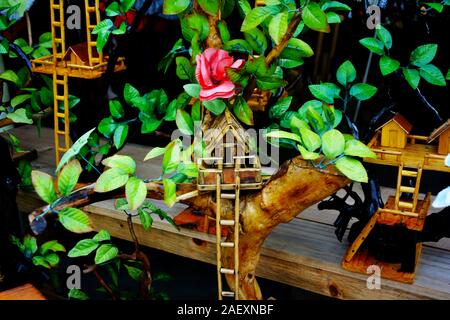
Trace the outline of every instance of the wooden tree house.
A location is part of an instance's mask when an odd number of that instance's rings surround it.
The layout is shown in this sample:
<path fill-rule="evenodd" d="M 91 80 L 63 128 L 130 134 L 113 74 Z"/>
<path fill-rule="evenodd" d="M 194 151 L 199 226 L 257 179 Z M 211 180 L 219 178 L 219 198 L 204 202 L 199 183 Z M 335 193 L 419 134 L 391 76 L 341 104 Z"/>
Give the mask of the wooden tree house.
<path fill-rule="evenodd" d="M 65 35 L 65 15 L 64 0 L 50 0 L 52 43 L 52 54 L 32 60 L 32 71 L 38 73 L 49 74 L 53 76 L 54 116 L 54 134 L 56 163 L 59 164 L 60 156 L 70 148 L 69 102 L 69 94 L 68 77 L 91 79 L 99 78 L 107 69 L 108 57 L 98 53 L 96 47 L 96 35 L 90 33 L 100 21 L 99 0 L 84 0 L 84 9 L 86 25 L 86 42 L 72 46 L 66 50 L 67 45 Z M 124 58 L 119 58 L 115 66 L 115 72 L 120 71 L 125 69 Z"/>
<path fill-rule="evenodd" d="M 197 184 L 199 192 L 215 192 L 216 210 L 216 243 L 217 265 L 218 299 L 222 300 L 225 296 L 239 300 L 239 292 L 235 291 L 224 291 L 222 284 L 222 275 L 232 276 L 234 280 L 234 288 L 239 288 L 239 244 L 240 222 L 240 190 L 253 190 L 262 188 L 261 166 L 259 159 L 256 155 L 251 155 L 250 137 L 227 108 L 223 114 L 215 120 L 204 136 L 207 157 L 197 158 L 198 170 L 198 180 Z M 222 199 L 234 200 L 234 219 L 222 219 L 221 204 Z M 234 257 L 233 266 L 227 268 L 222 266 L 222 250 L 234 250 Z M 233 228 L 232 240 L 222 240 L 222 226 Z"/>
<path fill-rule="evenodd" d="M 442 155 L 446 155 L 450 153 L 450 119 L 449 119 L 439 127 L 433 131 L 427 141 L 427 143 L 431 143 L 438 138 L 439 138 L 438 143 L 438 147 L 437 152 Z"/>
<path fill-rule="evenodd" d="M 403 116 L 397 113 L 392 118 L 376 130 L 381 130 L 381 146 L 386 147 L 405 148 L 407 141 L 407 136 L 410 132 L 412 130 L 412 126 Z"/>

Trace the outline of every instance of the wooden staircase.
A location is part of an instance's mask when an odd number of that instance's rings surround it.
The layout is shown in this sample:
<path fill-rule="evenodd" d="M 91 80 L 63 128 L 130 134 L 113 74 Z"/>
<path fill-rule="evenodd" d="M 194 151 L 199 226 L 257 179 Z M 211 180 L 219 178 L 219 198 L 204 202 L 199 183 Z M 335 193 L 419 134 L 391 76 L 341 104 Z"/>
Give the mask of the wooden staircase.
<path fill-rule="evenodd" d="M 423 164 L 421 163 L 418 164 L 417 168 L 405 168 L 402 162 L 399 167 L 398 173 L 397 188 L 395 198 L 395 209 L 403 211 L 416 212 L 416 210 L 420 185 L 423 168 Z M 403 186 L 404 178 L 409 179 L 415 179 L 414 186 Z M 402 200 L 401 195 L 403 194 L 410 194 L 412 198 L 410 201 Z"/>
<path fill-rule="evenodd" d="M 97 35 L 92 34 L 93 30 L 100 21 L 99 0 L 85 0 L 85 11 L 87 34 L 87 47 L 89 63 L 90 66 L 93 66 L 102 62 L 103 62 L 103 56 L 101 53 L 97 54 L 97 48 L 96 50 L 97 40 Z"/>

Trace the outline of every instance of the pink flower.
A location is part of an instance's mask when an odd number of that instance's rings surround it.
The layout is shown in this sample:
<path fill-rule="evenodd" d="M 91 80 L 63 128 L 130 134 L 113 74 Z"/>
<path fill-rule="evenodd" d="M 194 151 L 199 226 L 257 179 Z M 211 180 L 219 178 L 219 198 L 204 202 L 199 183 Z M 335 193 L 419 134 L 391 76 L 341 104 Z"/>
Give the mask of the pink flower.
<path fill-rule="evenodd" d="M 212 48 L 208 48 L 200 55 L 196 56 L 197 67 L 196 68 L 196 77 L 202 89 L 200 90 L 199 99 L 203 101 L 207 101 L 219 98 L 231 98 L 235 93 L 235 86 L 228 77 L 226 70 L 227 67 L 238 69 L 244 65 L 245 60 L 240 59 L 233 62 L 233 58 L 229 56 L 228 52 L 224 50 Z"/>

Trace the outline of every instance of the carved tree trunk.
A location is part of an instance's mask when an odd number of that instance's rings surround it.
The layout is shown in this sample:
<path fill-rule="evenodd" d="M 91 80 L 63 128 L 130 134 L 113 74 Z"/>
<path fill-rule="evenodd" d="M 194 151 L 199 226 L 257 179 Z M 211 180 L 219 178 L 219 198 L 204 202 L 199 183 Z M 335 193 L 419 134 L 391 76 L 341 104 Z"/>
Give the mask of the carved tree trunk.
<path fill-rule="evenodd" d="M 288 222 L 305 209 L 333 194 L 351 181 L 338 173 L 333 167 L 329 167 L 327 171 L 320 171 L 310 166 L 303 160 L 298 157 L 285 163 L 263 188 L 257 192 L 241 195 L 241 214 L 240 223 L 241 227 L 240 244 L 240 265 L 239 272 L 240 278 L 239 299 L 262 299 L 262 295 L 255 277 L 256 267 L 258 263 L 262 245 L 266 238 L 278 224 Z M 111 197 L 123 196 L 123 190 L 108 194 L 93 193 L 94 184 L 77 191 L 63 200 L 56 210 L 69 206 L 82 206 Z M 214 217 L 216 208 L 210 193 L 205 193 L 193 198 L 182 201 L 203 213 Z M 163 189 L 161 184 L 150 182 L 147 186 L 149 198 L 158 199 L 163 199 Z M 223 219 L 233 219 L 234 213 L 234 201 L 223 199 L 221 210 Z M 232 268 L 234 256 L 233 249 L 227 249 L 223 251 L 222 260 L 224 267 Z M 177 193 L 182 194 L 196 189 L 196 185 L 188 184 L 178 185 Z M 48 207 L 43 207 L 33 212 L 30 216 L 31 221 Z M 228 285 L 234 289 L 234 282 L 232 276 L 227 276 Z M 234 235 L 230 233 L 228 241 L 232 241 Z"/>

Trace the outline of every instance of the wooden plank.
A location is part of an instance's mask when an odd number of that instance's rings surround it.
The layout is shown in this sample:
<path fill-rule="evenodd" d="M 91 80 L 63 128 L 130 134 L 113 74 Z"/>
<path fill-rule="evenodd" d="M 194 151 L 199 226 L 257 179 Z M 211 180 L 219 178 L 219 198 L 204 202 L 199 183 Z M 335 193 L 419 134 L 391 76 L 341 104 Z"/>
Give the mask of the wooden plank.
<path fill-rule="evenodd" d="M 0 292 L 0 300 L 46 300 L 46 298 L 31 284 L 25 284 L 25 285 L 4 291 Z"/>

